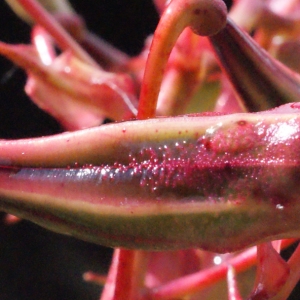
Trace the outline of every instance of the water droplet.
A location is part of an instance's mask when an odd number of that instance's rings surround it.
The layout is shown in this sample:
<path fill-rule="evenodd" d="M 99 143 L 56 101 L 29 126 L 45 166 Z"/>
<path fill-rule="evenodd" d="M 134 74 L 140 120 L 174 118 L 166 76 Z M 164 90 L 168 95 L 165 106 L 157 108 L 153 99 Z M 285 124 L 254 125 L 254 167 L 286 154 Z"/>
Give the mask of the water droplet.
<path fill-rule="evenodd" d="M 216 255 L 213 259 L 214 264 L 216 265 L 220 265 L 222 262 L 222 258 L 221 257 L 217 255 L 217 257 Z"/>

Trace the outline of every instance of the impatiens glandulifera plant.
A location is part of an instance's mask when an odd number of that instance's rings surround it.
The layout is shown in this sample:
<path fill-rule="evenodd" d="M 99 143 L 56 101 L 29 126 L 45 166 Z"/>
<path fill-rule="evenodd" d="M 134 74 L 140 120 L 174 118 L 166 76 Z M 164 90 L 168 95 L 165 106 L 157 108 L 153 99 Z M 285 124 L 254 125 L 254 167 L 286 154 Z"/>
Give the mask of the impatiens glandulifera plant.
<path fill-rule="evenodd" d="M 275 0 L 234 1 L 229 14 L 222 0 L 154 0 L 161 16 L 159 24 L 140 55 L 131 58 L 91 34 L 69 4 L 62 2 L 51 8 L 51 15 L 35 0 L 7 1 L 33 23 L 32 46 L 0 44 L 0 53 L 27 71 L 28 81 L 25 90 L 34 102 L 55 117 L 69 132 L 49 137 L 0 141 L 0 207 L 2 211 L 34 222 L 52 230 L 98 244 L 116 248 L 107 278 L 90 274 L 86 275 L 105 282 L 101 300 L 148 299 L 241 299 L 247 295 L 248 299 L 287 299 L 300 277 L 300 250 L 299 246 L 287 262 L 280 257 L 279 252 L 299 238 L 300 122 L 300 82 L 296 67 L 292 69 L 289 50 L 280 51 L 280 45 L 297 43 L 299 38 L 299 15 L 290 16 L 291 11 L 299 12 L 299 1 L 287 1 L 283 7 Z M 238 275 L 256 263 L 256 276 L 239 281 Z M 218 282 L 227 279 L 228 293 L 224 292 Z M 211 104 L 211 112 L 206 112 L 204 98 Z M 106 117 L 116 122 L 99 126 Z M 254 288 L 242 289 L 251 280 Z M 62 54 L 56 55 L 55 46 L 60 48 Z"/>

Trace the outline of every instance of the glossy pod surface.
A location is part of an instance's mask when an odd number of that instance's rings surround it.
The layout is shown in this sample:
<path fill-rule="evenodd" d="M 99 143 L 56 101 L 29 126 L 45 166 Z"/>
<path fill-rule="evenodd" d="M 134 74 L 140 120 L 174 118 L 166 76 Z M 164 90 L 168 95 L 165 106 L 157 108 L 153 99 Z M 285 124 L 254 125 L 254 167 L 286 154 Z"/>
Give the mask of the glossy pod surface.
<path fill-rule="evenodd" d="M 102 126 L 98 128 L 63 134 L 47 138 L 0 142 L 0 206 L 2 210 L 19 216 L 61 233 L 66 233 L 101 245 L 143 249 L 169 249 L 198 247 L 217 252 L 233 251 L 266 240 L 299 236 L 300 205 L 298 197 L 300 190 L 300 116 L 297 104 L 289 104 L 275 110 L 258 114 L 208 115 L 198 115 L 127 122 Z"/>

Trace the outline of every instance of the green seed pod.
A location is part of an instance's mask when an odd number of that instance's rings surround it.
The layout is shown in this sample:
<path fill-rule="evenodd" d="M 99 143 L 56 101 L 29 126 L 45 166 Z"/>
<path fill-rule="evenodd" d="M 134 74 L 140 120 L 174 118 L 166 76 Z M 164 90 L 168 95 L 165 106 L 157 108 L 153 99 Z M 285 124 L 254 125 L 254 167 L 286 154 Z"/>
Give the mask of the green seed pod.
<path fill-rule="evenodd" d="M 234 251 L 264 241 L 299 236 L 299 211 L 298 204 L 300 169 L 300 123 L 299 104 L 288 104 L 275 110 L 257 114 L 207 115 L 194 115 L 110 124 L 91 129 L 44 138 L 0 142 L 0 209 L 31 221 L 58 232 L 70 234 L 79 238 L 107 246 L 161 250 L 198 247 L 216 252 Z"/>

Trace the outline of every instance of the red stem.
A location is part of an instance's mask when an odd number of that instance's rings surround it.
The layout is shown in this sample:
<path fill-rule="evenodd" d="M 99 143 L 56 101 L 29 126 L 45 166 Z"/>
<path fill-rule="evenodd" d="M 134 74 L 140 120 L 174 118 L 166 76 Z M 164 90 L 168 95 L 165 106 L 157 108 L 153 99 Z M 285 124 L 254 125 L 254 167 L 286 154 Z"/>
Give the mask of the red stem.
<path fill-rule="evenodd" d="M 127 250 L 121 249 L 115 249 L 110 269 L 105 287 L 101 297 L 102 300 L 117 300 L 130 299 L 132 291 L 131 280 L 130 274 L 131 274 L 133 269 L 134 255 L 134 251 Z"/>
<path fill-rule="evenodd" d="M 145 119 L 155 117 L 157 100 L 169 56 L 179 36 L 186 27 L 190 26 L 194 33 L 205 36 L 214 34 L 223 28 L 226 23 L 226 7 L 223 1 L 215 0 L 172 0 L 165 10 L 155 31 L 146 65 L 141 91 L 138 115 L 138 119 Z"/>
<path fill-rule="evenodd" d="M 112 300 L 137 299 L 142 290 L 141 291 L 144 281 L 144 277 L 146 268 L 147 258 L 148 257 L 147 252 L 143 251 L 121 249 L 119 248 L 114 250 L 114 253 L 112 262 L 107 279 L 102 295 L 100 299 L 103 300 Z"/>
<path fill-rule="evenodd" d="M 230 259 L 224 263 L 220 265 L 188 275 L 172 281 L 159 287 L 153 289 L 149 291 L 148 295 L 149 299 L 161 300 L 166 299 L 176 299 L 187 295 L 192 294 L 210 286 L 227 277 L 228 266 L 232 266 L 237 273 L 244 271 L 256 263 L 256 247 L 253 247 Z M 287 240 L 283 240 L 282 249 L 287 247 L 296 241 L 293 239 L 289 239 Z"/>

